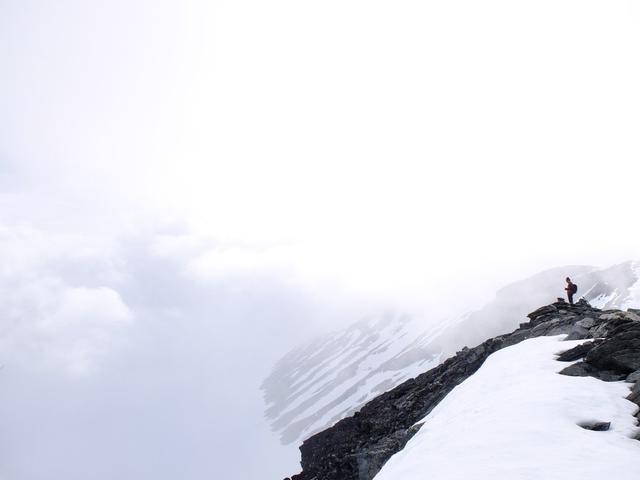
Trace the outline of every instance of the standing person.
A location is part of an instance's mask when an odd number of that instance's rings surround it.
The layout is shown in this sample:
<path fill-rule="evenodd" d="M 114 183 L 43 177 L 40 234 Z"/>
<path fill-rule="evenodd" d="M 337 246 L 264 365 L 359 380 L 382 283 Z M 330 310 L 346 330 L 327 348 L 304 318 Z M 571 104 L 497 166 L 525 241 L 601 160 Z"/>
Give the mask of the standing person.
<path fill-rule="evenodd" d="M 570 304 L 573 304 L 573 296 L 577 291 L 577 285 L 573 283 L 569 277 L 566 277 L 566 281 L 567 285 L 564 290 L 567 292 L 568 299 Z"/>

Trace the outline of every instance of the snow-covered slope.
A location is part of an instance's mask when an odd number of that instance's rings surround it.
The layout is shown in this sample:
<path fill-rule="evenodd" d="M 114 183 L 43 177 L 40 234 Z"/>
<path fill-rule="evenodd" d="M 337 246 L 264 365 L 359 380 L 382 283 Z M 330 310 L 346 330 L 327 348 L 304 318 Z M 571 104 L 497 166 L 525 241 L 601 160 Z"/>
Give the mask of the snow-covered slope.
<path fill-rule="evenodd" d="M 638 431 L 634 415 L 637 405 L 625 399 L 630 389 L 628 383 L 604 381 L 589 377 L 572 377 L 556 374 L 567 365 L 555 360 L 554 355 L 584 341 L 561 342 L 563 335 L 530 339 L 492 354 L 475 374 L 454 389 L 423 421 L 423 426 L 404 448 L 387 462 L 375 480 L 466 480 L 470 478 L 492 480 L 559 479 L 600 480 L 604 477 L 620 480 L 638 479 L 636 464 L 640 456 L 640 442 L 632 438 Z M 610 430 L 599 432 L 583 429 L 578 425 L 595 421 L 611 422 Z"/>
<path fill-rule="evenodd" d="M 635 306 L 640 305 L 640 261 L 630 261 L 607 269 L 594 271 L 587 275 L 585 285 L 589 287 L 585 292 L 584 295 L 594 307 L 603 309 L 616 308 L 624 309 Z"/>
<path fill-rule="evenodd" d="M 627 262 L 606 269 L 584 266 L 569 266 L 549 270 L 507 286 L 497 292 L 495 299 L 479 310 L 469 313 L 452 314 L 449 318 L 418 318 L 397 314 L 383 314 L 366 318 L 341 331 L 322 336 L 286 354 L 275 366 L 272 372 L 262 385 L 266 406 L 266 416 L 284 444 L 296 443 L 350 415 L 372 398 L 431 368 L 463 347 L 477 345 L 486 339 L 515 329 L 524 316 L 539 305 L 552 301 L 563 294 L 564 277 L 570 275 L 579 286 L 578 296 L 583 296 L 598 308 L 624 308 L 640 304 L 640 262 Z"/>
<path fill-rule="evenodd" d="M 432 341 L 440 335 L 447 323 L 442 323 L 434 328 L 417 333 L 411 318 L 388 313 L 377 317 L 365 318 L 343 331 L 331 333 L 289 353 L 278 362 L 272 375 L 264 381 L 263 388 L 267 405 L 267 416 L 273 420 L 273 428 L 280 431 L 283 443 L 290 443 L 309 436 L 351 413 L 356 406 L 366 403 L 369 399 L 438 364 L 441 360 L 441 352 L 430 349 Z"/>

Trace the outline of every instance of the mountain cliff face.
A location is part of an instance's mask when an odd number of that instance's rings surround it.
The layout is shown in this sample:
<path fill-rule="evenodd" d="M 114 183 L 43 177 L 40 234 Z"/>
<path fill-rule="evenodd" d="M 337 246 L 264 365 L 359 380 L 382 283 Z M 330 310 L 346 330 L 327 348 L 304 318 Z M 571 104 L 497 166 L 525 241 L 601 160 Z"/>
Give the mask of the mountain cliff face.
<path fill-rule="evenodd" d="M 498 291 L 494 299 L 479 310 L 457 314 L 445 319 L 432 318 L 426 319 L 391 313 L 368 317 L 343 330 L 323 336 L 290 352 L 280 360 L 262 386 L 267 407 L 266 416 L 284 444 L 299 442 L 351 415 L 373 398 L 434 367 L 466 345 L 477 345 L 486 339 L 515 329 L 527 313 L 561 294 L 564 276 L 570 275 L 579 286 L 578 297 L 583 297 L 595 307 L 605 309 L 640 305 L 640 262 L 627 262 L 606 269 L 584 266 L 570 266 L 549 270 L 507 286 Z"/>
<path fill-rule="evenodd" d="M 605 381 L 628 380 L 633 386 L 628 398 L 640 406 L 640 310 L 597 309 L 582 299 L 577 305 L 570 305 L 565 302 L 557 302 L 538 309 L 528 315 L 529 321 L 522 324 L 512 333 L 494 337 L 472 348 L 464 348 L 439 365 L 413 379 L 408 380 L 370 401 L 352 416 L 341 420 L 333 426 L 305 440 L 300 448 L 302 471 L 291 480 L 369 480 L 375 476 L 392 455 L 400 451 L 421 427 L 421 421 L 456 387 L 476 372 L 490 355 L 506 347 L 518 344 L 524 340 L 544 336 L 566 334 L 568 339 L 594 339 L 568 349 L 557 358 L 561 361 L 576 361 L 561 372 L 566 375 L 595 377 Z M 591 425 L 596 429 L 605 427 Z"/>

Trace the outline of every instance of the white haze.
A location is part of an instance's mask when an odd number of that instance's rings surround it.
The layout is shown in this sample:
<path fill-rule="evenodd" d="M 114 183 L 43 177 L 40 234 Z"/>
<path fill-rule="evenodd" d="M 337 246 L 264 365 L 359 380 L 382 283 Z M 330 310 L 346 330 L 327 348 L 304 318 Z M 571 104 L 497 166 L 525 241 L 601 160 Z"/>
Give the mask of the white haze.
<path fill-rule="evenodd" d="M 131 479 L 277 478 L 295 470 L 296 451 L 281 451 L 263 421 L 258 385 L 275 359 L 299 341 L 386 307 L 428 314 L 426 319 L 485 300 L 502 284 L 563 263 L 606 265 L 640 256 L 637 221 L 640 112 L 639 1 L 436 2 L 330 1 L 324 2 L 8 1 L 0 3 L 0 100 L 0 365 L 0 477 L 14 480 Z"/>

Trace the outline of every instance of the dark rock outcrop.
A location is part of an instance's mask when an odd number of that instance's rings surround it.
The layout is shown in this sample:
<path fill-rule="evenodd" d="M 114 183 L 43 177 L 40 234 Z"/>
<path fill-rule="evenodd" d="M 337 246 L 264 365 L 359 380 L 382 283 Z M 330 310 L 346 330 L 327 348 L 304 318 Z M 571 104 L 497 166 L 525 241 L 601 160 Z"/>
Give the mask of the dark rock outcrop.
<path fill-rule="evenodd" d="M 581 423 L 579 426 L 587 430 L 598 431 L 607 431 L 610 429 L 611 423 L 609 422 L 591 422 L 589 423 Z"/>
<path fill-rule="evenodd" d="M 592 376 L 607 381 L 616 381 L 625 379 L 634 372 L 640 369 L 640 322 L 634 319 L 636 315 L 632 313 L 617 311 L 608 311 L 600 314 L 597 320 L 590 321 L 589 335 L 594 336 L 602 336 L 606 338 L 582 344 L 561 354 L 557 359 L 563 361 L 572 361 L 584 358 L 583 362 L 576 363 L 564 369 L 560 373 L 572 376 Z"/>
<path fill-rule="evenodd" d="M 622 312 L 617 310 L 601 311 L 592 307 L 583 300 L 572 306 L 562 300 L 538 309 L 528 315 L 529 320 L 512 333 L 492 338 L 473 348 L 464 348 L 438 366 L 373 399 L 352 416 L 341 420 L 332 427 L 305 440 L 300 448 L 302 471 L 291 480 L 371 480 L 391 456 L 403 448 L 420 427 L 417 423 L 431 411 L 452 389 L 477 371 L 488 356 L 500 349 L 530 338 L 547 335 L 567 334 L 569 339 L 583 339 L 592 338 L 596 340 L 559 354 L 559 360 L 566 361 L 585 360 L 568 367 L 564 372 L 569 375 L 592 376 L 609 380 L 621 380 L 640 368 L 640 323 L 635 312 Z M 640 388 L 636 382 L 629 400 L 640 404 Z"/>
<path fill-rule="evenodd" d="M 610 338 L 606 340 L 589 351 L 584 360 L 597 368 L 611 370 L 626 374 L 630 374 L 636 370 L 640 369 L 640 322 L 629 322 L 631 323 L 622 325 L 616 329 L 619 333 L 615 334 Z"/>
<path fill-rule="evenodd" d="M 579 345 L 560 354 L 557 359 L 558 361 L 569 362 L 575 361 L 585 357 L 587 353 L 593 349 L 599 342 L 594 341 L 590 342 L 586 342 Z"/>
<path fill-rule="evenodd" d="M 582 362 L 578 362 L 560 371 L 559 373 L 568 376 L 589 376 L 597 378 L 604 381 L 619 381 L 625 379 L 627 375 L 610 370 L 602 370 L 584 361 Z"/>

